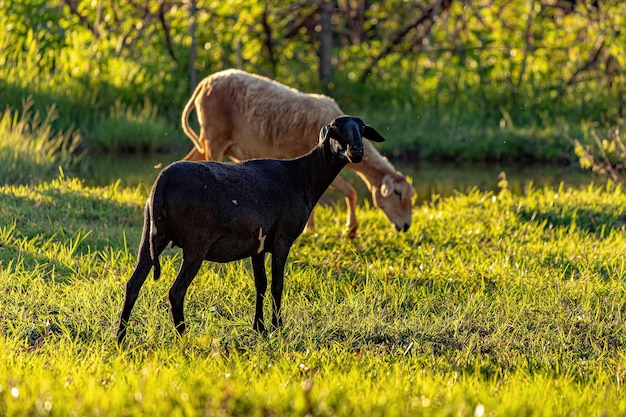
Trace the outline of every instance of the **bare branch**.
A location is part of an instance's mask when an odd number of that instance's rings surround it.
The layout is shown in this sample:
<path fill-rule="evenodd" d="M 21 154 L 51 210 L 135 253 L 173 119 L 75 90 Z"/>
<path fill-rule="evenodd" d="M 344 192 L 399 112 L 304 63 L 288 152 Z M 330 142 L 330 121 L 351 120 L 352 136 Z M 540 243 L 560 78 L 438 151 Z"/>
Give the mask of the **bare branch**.
<path fill-rule="evenodd" d="M 263 12 L 261 19 L 263 30 L 265 36 L 264 43 L 268 51 L 270 63 L 271 68 L 272 76 L 276 77 L 276 72 L 277 62 L 275 50 L 274 46 L 275 44 L 272 34 L 272 30 L 269 24 L 268 19 L 268 13 L 266 8 Z"/>
<path fill-rule="evenodd" d="M 372 61 L 364 71 L 360 77 L 360 81 L 364 82 L 373 69 L 378 63 L 382 59 L 391 53 L 394 49 L 404 38 L 411 30 L 416 29 L 427 22 L 433 23 L 433 21 L 436 16 L 450 7 L 452 0 L 437 0 L 427 8 L 423 10 L 422 15 L 411 21 L 406 25 L 401 28 L 395 33 L 390 42 Z"/>
<path fill-rule="evenodd" d="M 602 37 L 598 45 L 595 50 L 591 54 L 589 58 L 583 65 L 576 69 L 576 71 L 571 75 L 566 84 L 568 86 L 572 85 L 577 77 L 583 73 L 589 70 L 598 64 L 601 52 L 603 51 L 605 44 L 605 39 Z"/>
<path fill-rule="evenodd" d="M 165 38 L 166 47 L 172 59 L 176 62 L 176 56 L 173 49 L 169 29 L 166 22 L 165 17 L 165 10 L 164 1 L 160 0 L 159 5 L 158 18 L 163 30 Z"/>
<path fill-rule="evenodd" d="M 197 72 L 195 67 L 196 61 L 196 37 L 197 15 L 196 0 L 189 0 L 189 16 L 190 20 L 189 33 L 191 40 L 189 55 L 189 79 L 190 83 L 191 91 L 195 90 L 197 83 Z"/>
<path fill-rule="evenodd" d="M 82 15 L 78 10 L 75 1 L 69 0 L 65 0 L 65 3 L 69 8 L 72 14 L 78 17 L 82 25 L 88 28 L 92 33 L 95 39 L 98 39 L 100 35 L 96 27 L 88 20 L 86 16 Z"/>
<path fill-rule="evenodd" d="M 522 59 L 521 67 L 517 82 L 515 88 L 515 96 L 518 94 L 525 74 L 528 60 L 528 55 L 530 52 L 532 47 L 531 42 L 531 28 L 533 21 L 533 12 L 535 0 L 530 0 L 529 9 L 526 21 L 526 25 L 524 35 L 524 53 Z"/>
<path fill-rule="evenodd" d="M 283 35 L 287 39 L 291 38 L 297 35 L 301 28 L 306 26 L 313 18 L 319 11 L 319 8 L 324 0 L 317 0 L 312 3 L 313 6 L 315 6 L 311 12 L 302 16 L 288 27 L 287 32 Z"/>

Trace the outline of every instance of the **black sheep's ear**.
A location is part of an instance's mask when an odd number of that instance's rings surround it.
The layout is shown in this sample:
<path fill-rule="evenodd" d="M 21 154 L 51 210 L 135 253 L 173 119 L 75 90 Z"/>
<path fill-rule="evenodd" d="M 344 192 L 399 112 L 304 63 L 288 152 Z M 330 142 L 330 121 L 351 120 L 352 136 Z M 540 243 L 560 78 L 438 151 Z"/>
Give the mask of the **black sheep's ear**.
<path fill-rule="evenodd" d="M 328 125 L 326 125 L 321 128 L 319 136 L 319 143 L 321 144 L 325 142 L 329 137 L 333 137 L 335 130 L 332 126 Z"/>
<path fill-rule="evenodd" d="M 377 142 L 384 142 L 385 140 L 372 126 L 368 125 L 364 125 L 362 129 L 362 136 L 372 141 Z"/>
<path fill-rule="evenodd" d="M 324 143 L 328 134 L 329 128 L 329 126 L 328 125 L 324 125 L 320 130 L 318 143 L 320 144 Z"/>

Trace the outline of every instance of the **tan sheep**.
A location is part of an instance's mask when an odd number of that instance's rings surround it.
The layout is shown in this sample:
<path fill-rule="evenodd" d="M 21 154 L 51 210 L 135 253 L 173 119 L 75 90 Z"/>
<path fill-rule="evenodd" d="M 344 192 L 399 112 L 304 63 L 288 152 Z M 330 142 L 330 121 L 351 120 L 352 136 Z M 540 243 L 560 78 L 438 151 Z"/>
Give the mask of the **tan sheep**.
<path fill-rule="evenodd" d="M 291 159 L 305 154 L 316 146 L 320 128 L 336 117 L 344 114 L 333 99 L 323 95 L 303 93 L 270 79 L 239 70 L 231 69 L 211 74 L 199 84 L 184 108 L 181 120 L 184 132 L 194 143 L 194 149 L 185 156 L 184 160 L 221 160 L 226 156 L 236 161 L 259 158 Z M 402 173 L 397 171 L 368 141 L 364 141 L 365 153 L 361 164 L 348 164 L 364 181 L 371 192 L 374 206 L 380 208 L 398 231 L 407 231 L 411 223 L 412 197 L 415 192 Z M 356 215 L 357 195 L 355 189 L 344 179 L 337 177 L 330 186 L 345 195 L 348 212 L 349 237 L 354 239 L 358 226 Z M 200 127 L 199 136 L 189 126 L 189 115 L 195 107 Z M 314 224 L 312 214 L 307 227 L 312 228 Z"/>

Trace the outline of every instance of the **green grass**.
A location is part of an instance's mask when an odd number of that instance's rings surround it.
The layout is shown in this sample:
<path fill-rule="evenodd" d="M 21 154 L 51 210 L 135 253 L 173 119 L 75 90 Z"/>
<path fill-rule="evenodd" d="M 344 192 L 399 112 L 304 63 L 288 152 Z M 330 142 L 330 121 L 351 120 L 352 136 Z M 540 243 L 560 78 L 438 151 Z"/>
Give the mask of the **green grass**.
<path fill-rule="evenodd" d="M 102 117 L 88 132 L 91 142 L 96 149 L 109 151 L 138 152 L 148 153 L 162 150 L 169 147 L 178 139 L 184 144 L 182 133 L 176 131 L 178 126 L 162 117 L 158 116 L 156 107 L 151 104 L 148 100 L 142 105 L 135 107 L 126 106 L 119 99 L 111 107 L 110 114 Z"/>
<path fill-rule="evenodd" d="M 413 227 L 405 234 L 394 233 L 379 211 L 362 207 L 360 236 L 353 244 L 343 238 L 343 206 L 319 208 L 316 233 L 304 234 L 294 245 L 287 268 L 283 315 L 286 326 L 264 338 L 252 331 L 254 288 L 248 260 L 227 264 L 205 264 L 190 289 L 185 303 L 189 330 L 181 340 L 176 337 L 168 310 L 167 293 L 181 260 L 180 252 L 169 248 L 162 258 L 163 278 L 146 282 L 131 318 L 131 325 L 125 346 L 118 348 L 114 339 L 125 283 L 133 270 L 142 221 L 141 209 L 147 194 L 146 186 L 127 188 L 119 184 L 89 188 L 78 180 L 63 177 L 33 185 L 7 185 L 0 187 L 0 356 L 0 415 L 398 415 L 623 415 L 626 411 L 626 325 L 625 251 L 626 193 L 619 188 L 592 186 L 583 190 L 528 189 L 522 196 L 513 196 L 505 189 L 498 193 L 469 192 L 415 207 Z"/>
<path fill-rule="evenodd" d="M 76 152 L 82 140 L 78 132 L 71 130 L 64 132 L 55 131 L 52 126 L 59 114 L 54 106 L 50 107 L 44 115 L 33 109 L 33 99 L 26 99 L 22 104 L 21 112 L 7 108 L 0 115 L 0 183 L 23 183 L 35 181 L 45 178 L 51 178 L 59 172 L 59 167 L 70 167 L 80 160 L 80 156 Z"/>

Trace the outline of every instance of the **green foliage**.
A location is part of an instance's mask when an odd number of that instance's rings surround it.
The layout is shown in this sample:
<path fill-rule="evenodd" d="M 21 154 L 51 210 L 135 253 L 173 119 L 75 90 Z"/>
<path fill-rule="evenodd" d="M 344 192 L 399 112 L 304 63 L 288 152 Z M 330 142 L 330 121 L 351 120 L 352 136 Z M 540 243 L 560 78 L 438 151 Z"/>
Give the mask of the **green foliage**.
<path fill-rule="evenodd" d="M 132 6 L 128 4 L 106 6 L 102 16 L 102 22 L 92 22 L 88 29 L 75 15 L 69 13 L 66 3 L 24 1 L 22 6 L 37 13 L 26 12 L 22 14 L 5 13 L 4 24 L 12 29 L 0 48 L 5 59 L 2 78 L 6 93 L 4 101 L 15 109 L 25 96 L 34 96 L 34 109 L 40 110 L 54 104 L 62 116 L 55 126 L 61 130 L 76 126 L 85 138 L 85 145 L 105 148 L 155 150 L 180 141 L 180 136 L 172 137 L 172 123 L 167 118 L 175 115 L 179 118 L 179 110 L 171 107 L 171 96 L 185 97 L 187 90 L 184 71 L 173 77 L 176 63 L 161 56 L 163 50 L 149 46 L 159 41 L 155 30 L 140 30 L 142 23 L 134 16 L 130 19 L 123 18 Z M 88 22 L 94 10 L 84 2 L 77 7 Z M 114 31 L 118 35 L 113 37 L 108 31 Z M 179 80 L 167 87 L 173 79 Z M 48 30 L 35 30 L 45 26 Z M 12 6 L 3 2 L 2 7 Z"/>
<path fill-rule="evenodd" d="M 471 192 L 416 207 L 413 226 L 405 235 L 393 232 L 379 210 L 361 208 L 362 232 L 355 244 L 343 239 L 343 214 L 332 207 L 318 207 L 316 234 L 304 234 L 295 244 L 287 270 L 284 304 L 285 327 L 264 338 L 252 332 L 253 287 L 249 261 L 205 265 L 189 290 L 186 306 L 189 331 L 178 341 L 169 316 L 166 295 L 181 260 L 180 252 L 169 248 L 162 257 L 163 279 L 146 282 L 133 314 L 127 344 L 120 348 L 113 341 L 125 283 L 133 270 L 147 188 L 124 188 L 118 183 L 102 187 L 86 187 L 76 179 L 62 178 L 33 186 L 3 186 L 0 213 L 0 355 L 0 406 L 7 415 L 129 414 L 312 415 L 530 415 L 622 415 L 626 410 L 622 382 L 626 376 L 624 259 L 614 255 L 625 251 L 623 211 L 626 195 L 621 189 L 590 187 L 584 190 L 528 189 L 523 196 L 511 196 L 504 180 L 498 193 Z"/>
<path fill-rule="evenodd" d="M 67 169 L 74 165 L 80 157 L 74 154 L 81 142 L 81 137 L 76 131 L 70 130 L 65 133 L 53 131 L 52 124 L 58 116 L 58 112 L 54 106 L 49 108 L 43 118 L 39 111 L 32 111 L 32 100 L 28 100 L 22 103 L 22 113 L 7 108 L 0 116 L 0 160 L 0 182 L 10 184 L 37 181 L 52 177 L 58 173 L 59 169 Z"/>
<path fill-rule="evenodd" d="M 626 33 L 617 29 L 623 26 L 626 8 L 622 2 L 603 2 L 599 8 L 585 2 L 550 4 L 543 2 L 489 0 L 481 3 L 399 1 L 366 3 L 333 2 L 334 58 L 335 81 L 328 86 L 343 108 L 352 113 L 378 114 L 378 119 L 392 121 L 398 135 L 384 145 L 390 149 L 407 146 L 423 148 L 425 156 L 436 158 L 491 159 L 550 159 L 572 154 L 569 143 L 561 139 L 563 130 L 579 130 L 581 122 L 612 122 L 624 116 L 624 57 L 619 46 L 626 43 Z M 54 126 L 63 131 L 76 126 L 85 139 L 85 146 L 121 149 L 169 149 L 189 144 L 177 127 L 180 112 L 190 92 L 189 78 L 194 70 L 201 77 L 231 66 L 270 76 L 302 90 L 314 92 L 322 90 L 318 77 L 318 3 L 275 1 L 270 6 L 256 0 L 221 1 L 197 0 L 195 12 L 190 9 L 191 2 L 142 5 L 136 2 L 101 2 L 95 7 L 87 0 L 72 2 L 31 0 L 0 2 L 0 27 L 6 35 L 0 42 L 0 87 L 4 93 L 0 103 L 17 109 L 22 99 L 32 95 L 40 113 L 55 103 L 61 117 Z M 130 122 L 110 110 L 120 107 L 133 114 Z M 194 26 L 195 60 L 191 63 L 191 22 Z M 143 117 L 145 102 L 155 110 L 147 121 Z"/>
<path fill-rule="evenodd" d="M 576 154 L 579 158 L 580 166 L 585 169 L 589 169 L 617 183 L 624 184 L 626 180 L 624 173 L 626 158 L 626 142 L 623 136 L 622 130 L 624 123 L 622 120 L 621 123 L 608 128 L 600 128 L 596 126 L 586 124 L 584 127 L 581 140 L 577 139 L 572 139 Z"/>

